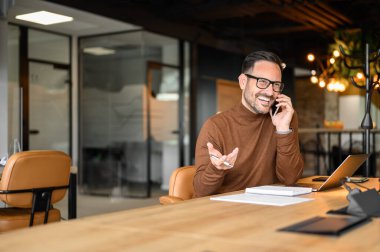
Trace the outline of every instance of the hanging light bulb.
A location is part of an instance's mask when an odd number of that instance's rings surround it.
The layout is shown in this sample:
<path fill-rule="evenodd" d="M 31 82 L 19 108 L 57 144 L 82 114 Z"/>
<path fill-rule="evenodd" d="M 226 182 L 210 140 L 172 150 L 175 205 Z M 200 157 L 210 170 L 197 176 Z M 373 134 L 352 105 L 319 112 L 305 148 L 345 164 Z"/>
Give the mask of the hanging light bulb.
<path fill-rule="evenodd" d="M 318 83 L 318 77 L 314 76 L 311 76 L 310 81 L 314 84 Z"/>
<path fill-rule="evenodd" d="M 329 60 L 330 64 L 334 64 L 335 62 L 335 58 L 330 58 Z"/>
<path fill-rule="evenodd" d="M 346 91 L 347 87 L 344 80 L 338 80 L 334 78 L 331 78 L 329 83 L 327 85 L 327 90 L 331 92 L 342 92 Z"/>
<path fill-rule="evenodd" d="M 333 92 L 333 83 L 328 83 L 327 86 L 327 90 L 331 92 L 332 90 Z"/>
<path fill-rule="evenodd" d="M 345 86 L 342 82 L 338 82 L 338 84 L 336 92 L 344 92 L 346 88 Z"/>
<path fill-rule="evenodd" d="M 310 62 L 312 62 L 316 59 L 315 58 L 314 54 L 310 53 L 308 54 L 307 55 L 307 60 Z"/>
<path fill-rule="evenodd" d="M 340 52 L 338 50 L 334 50 L 333 52 L 333 56 L 337 58 L 338 57 L 340 56 Z"/>
<path fill-rule="evenodd" d="M 356 75 L 357 78 L 361 80 L 361 78 L 362 80 L 364 76 L 362 72 L 358 72 Z"/>
<path fill-rule="evenodd" d="M 340 92 L 344 92 L 346 89 L 346 85 L 343 84 L 343 83 L 339 83 L 341 84 L 339 91 Z"/>
<path fill-rule="evenodd" d="M 311 70 L 311 75 L 314 75 L 312 76 L 316 75 L 316 70 Z"/>
<path fill-rule="evenodd" d="M 324 80 L 320 80 L 322 81 L 319 81 L 319 87 L 323 88 L 327 85 L 326 84 Z"/>

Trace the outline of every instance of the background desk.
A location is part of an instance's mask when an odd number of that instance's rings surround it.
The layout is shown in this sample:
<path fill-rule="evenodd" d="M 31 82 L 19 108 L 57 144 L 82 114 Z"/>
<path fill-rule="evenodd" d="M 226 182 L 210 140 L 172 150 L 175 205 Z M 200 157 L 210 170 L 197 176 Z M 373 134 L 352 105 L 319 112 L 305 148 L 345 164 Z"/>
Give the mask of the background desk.
<path fill-rule="evenodd" d="M 347 233 L 340 237 L 329 237 L 282 232 L 277 232 L 276 229 L 319 215 L 324 215 L 328 210 L 342 207 L 346 205 L 346 189 L 338 188 L 328 191 L 309 194 L 304 196 L 315 198 L 313 201 L 285 207 L 280 207 L 210 201 L 208 197 L 190 200 L 183 203 L 166 206 L 156 206 L 114 213 L 41 226 L 21 230 L 1 235 L 0 251 L 127 251 L 274 251 L 380 251 L 380 219 L 373 219 L 373 221 Z M 365 186 L 375 185 L 379 187 L 377 179 L 371 179 Z"/>

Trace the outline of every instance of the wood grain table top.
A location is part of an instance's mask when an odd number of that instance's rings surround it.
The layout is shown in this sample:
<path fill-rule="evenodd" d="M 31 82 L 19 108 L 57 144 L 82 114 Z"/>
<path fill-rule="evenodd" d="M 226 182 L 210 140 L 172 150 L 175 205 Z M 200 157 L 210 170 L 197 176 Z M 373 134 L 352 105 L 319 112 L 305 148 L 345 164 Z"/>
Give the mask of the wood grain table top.
<path fill-rule="evenodd" d="M 181 203 L 164 206 L 160 205 L 112 213 L 28 228 L 7 233 L 0 235 L 0 251 L 307 251 L 380 251 L 380 219 L 373 218 L 370 222 L 360 226 L 338 237 L 281 232 L 277 229 L 317 216 L 325 216 L 328 210 L 341 208 L 349 203 L 346 199 L 347 191 L 341 187 L 326 191 L 313 193 L 301 196 L 315 199 L 309 202 L 282 207 L 212 201 L 207 197 L 189 200 Z M 379 189 L 379 180 L 374 178 L 362 185 Z M 301 179 L 301 182 L 310 182 L 312 177 Z"/>

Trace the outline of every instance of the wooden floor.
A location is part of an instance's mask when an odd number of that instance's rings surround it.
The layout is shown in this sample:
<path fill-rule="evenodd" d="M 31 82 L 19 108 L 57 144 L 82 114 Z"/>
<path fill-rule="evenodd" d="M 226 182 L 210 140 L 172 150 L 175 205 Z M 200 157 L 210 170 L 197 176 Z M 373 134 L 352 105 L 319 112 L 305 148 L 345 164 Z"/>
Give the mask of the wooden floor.
<path fill-rule="evenodd" d="M 131 198 L 112 196 L 113 197 L 92 195 L 80 194 L 77 195 L 77 214 L 78 218 L 88 217 L 91 216 L 119 211 L 127 210 L 144 207 L 151 206 L 159 204 L 159 196 L 167 194 L 167 191 L 156 189 L 152 193 L 152 197 L 148 198 Z M 54 206 L 59 209 L 63 218 L 67 220 L 68 212 L 68 208 L 67 193 L 66 197 L 61 201 Z"/>

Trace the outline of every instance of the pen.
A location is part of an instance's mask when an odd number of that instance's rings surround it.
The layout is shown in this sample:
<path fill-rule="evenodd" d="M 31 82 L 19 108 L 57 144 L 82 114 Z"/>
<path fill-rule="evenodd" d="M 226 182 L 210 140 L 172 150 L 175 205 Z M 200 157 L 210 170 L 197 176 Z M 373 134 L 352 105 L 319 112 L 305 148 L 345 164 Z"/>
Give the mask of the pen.
<path fill-rule="evenodd" d="M 233 166 L 233 165 L 226 161 L 224 161 L 223 164 L 230 168 L 234 167 Z M 216 160 L 220 160 L 220 158 L 213 154 L 210 154 L 210 157 L 216 159 Z"/>

